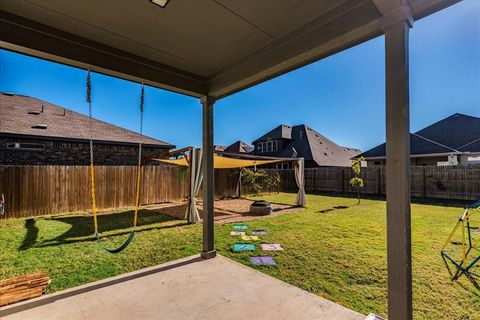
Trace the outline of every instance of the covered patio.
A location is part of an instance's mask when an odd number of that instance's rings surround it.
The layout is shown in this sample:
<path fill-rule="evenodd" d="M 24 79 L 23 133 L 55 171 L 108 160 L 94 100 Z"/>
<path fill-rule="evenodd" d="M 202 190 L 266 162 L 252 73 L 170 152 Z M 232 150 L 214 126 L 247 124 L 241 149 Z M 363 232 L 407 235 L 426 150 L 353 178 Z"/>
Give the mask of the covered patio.
<path fill-rule="evenodd" d="M 0 6 L 0 48 L 9 50 L 109 75 L 200 98 L 203 110 L 203 146 L 204 208 L 207 213 L 203 225 L 203 249 L 200 255 L 205 259 L 215 259 L 178 267 L 178 274 L 172 273 L 171 281 L 177 281 L 183 271 L 198 265 L 212 266 L 192 273 L 213 283 L 197 292 L 198 307 L 191 310 L 190 318 L 200 318 L 203 312 L 214 312 L 225 300 L 233 297 L 227 284 L 246 271 L 235 265 L 222 281 L 216 276 L 218 265 L 233 263 L 216 256 L 214 236 L 214 140 L 214 103 L 218 100 L 378 36 L 385 35 L 387 166 L 387 207 L 388 307 L 389 319 L 412 319 L 412 282 L 411 269 L 409 151 L 409 93 L 408 34 L 415 21 L 454 4 L 458 0 L 431 0 L 269 1 L 193 0 L 147 1 L 77 1 L 33 0 L 29 1 L 3 0 Z M 293 309 L 309 311 L 319 319 L 335 318 L 346 319 L 339 307 L 332 308 L 335 316 L 322 312 L 322 304 L 310 297 Z M 174 301 L 158 299 L 142 308 L 144 317 L 157 317 L 156 308 L 175 311 Z M 278 284 L 279 300 L 270 299 L 270 306 L 286 300 L 294 289 Z M 239 305 L 223 310 L 234 318 L 243 318 L 234 313 L 234 308 L 251 309 L 249 300 L 238 300 Z M 162 272 L 146 280 L 152 290 L 162 290 Z M 124 299 L 114 300 L 113 296 L 100 306 L 104 309 L 112 309 Z M 142 290 L 141 277 L 128 282 L 131 291 Z M 86 309 L 73 309 L 72 318 L 87 318 Z M 125 316 L 141 317 L 136 309 L 125 309 Z M 268 318 L 276 318 L 271 307 L 264 309 Z M 71 296 L 50 306 L 68 303 L 67 299 L 78 299 Z M 256 305 L 269 296 L 259 295 Z M 181 313 L 171 313 L 177 318 L 182 318 Z"/>
<path fill-rule="evenodd" d="M 356 320 L 365 319 L 362 315 L 318 296 L 307 292 L 221 256 L 209 260 L 205 260 L 197 256 L 190 257 L 75 288 L 14 305 L 2 311 L 2 319 L 8 320 L 65 319 L 198 319 L 323 319 Z"/>

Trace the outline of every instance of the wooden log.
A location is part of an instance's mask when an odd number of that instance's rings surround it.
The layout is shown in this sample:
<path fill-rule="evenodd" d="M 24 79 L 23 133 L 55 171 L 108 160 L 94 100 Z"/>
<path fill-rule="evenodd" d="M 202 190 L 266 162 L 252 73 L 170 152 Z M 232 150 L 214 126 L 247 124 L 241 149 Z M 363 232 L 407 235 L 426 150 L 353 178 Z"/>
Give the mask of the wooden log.
<path fill-rule="evenodd" d="M 37 297 L 45 293 L 48 285 L 51 282 L 49 277 L 44 272 L 37 272 L 0 281 L 0 306 L 3 306 L 17 302 Z"/>

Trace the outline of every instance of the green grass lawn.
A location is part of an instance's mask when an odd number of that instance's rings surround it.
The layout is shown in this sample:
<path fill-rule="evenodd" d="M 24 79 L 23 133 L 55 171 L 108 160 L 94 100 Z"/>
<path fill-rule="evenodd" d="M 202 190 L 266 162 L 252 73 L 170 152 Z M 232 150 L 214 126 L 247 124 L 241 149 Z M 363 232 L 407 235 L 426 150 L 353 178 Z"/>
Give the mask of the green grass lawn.
<path fill-rule="evenodd" d="M 281 243 L 285 251 L 272 253 L 277 262 L 278 267 L 255 267 L 260 271 L 353 309 L 365 314 L 372 312 L 386 316 L 386 235 L 385 202 L 378 200 L 362 200 L 361 205 L 356 205 L 356 199 L 329 196 L 307 195 L 308 207 L 304 211 L 248 222 L 250 228 L 267 229 L 270 235 L 262 237 L 262 241 L 269 243 Z M 80 215 L 57 216 L 1 221 L 0 244 L 1 279 L 43 269 L 52 279 L 49 292 L 56 291 L 198 253 L 201 249 L 201 225 L 187 225 L 183 222 L 145 210 L 140 214 L 139 231 L 133 243 L 122 254 L 112 255 L 103 252 L 92 238 L 92 217 Z M 412 204 L 412 236 L 413 246 L 414 310 L 416 319 L 480 319 L 480 291 L 463 276 L 457 283 L 451 281 L 439 251 L 462 209 L 458 208 L 419 204 Z M 116 235 L 106 240 L 106 244 L 121 243 L 127 236 L 132 216 L 130 212 L 99 217 L 99 223 L 105 235 Z M 229 235 L 231 225 L 216 225 L 216 245 L 219 253 L 248 265 L 251 254 L 230 252 L 231 247 L 238 239 Z M 281 194 L 262 197 L 273 202 L 293 203 L 295 194 Z"/>

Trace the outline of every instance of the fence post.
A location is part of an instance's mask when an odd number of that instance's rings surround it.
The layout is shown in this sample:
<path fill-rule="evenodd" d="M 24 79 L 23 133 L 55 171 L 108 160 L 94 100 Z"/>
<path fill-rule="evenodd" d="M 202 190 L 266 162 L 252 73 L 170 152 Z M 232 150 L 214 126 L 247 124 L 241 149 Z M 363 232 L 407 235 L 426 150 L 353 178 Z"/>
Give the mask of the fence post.
<path fill-rule="evenodd" d="M 381 167 L 377 168 L 377 194 L 380 195 L 381 193 Z"/>
<path fill-rule="evenodd" d="M 427 194 L 426 176 L 426 168 L 424 165 L 422 170 L 423 180 L 423 197 L 426 198 Z"/>

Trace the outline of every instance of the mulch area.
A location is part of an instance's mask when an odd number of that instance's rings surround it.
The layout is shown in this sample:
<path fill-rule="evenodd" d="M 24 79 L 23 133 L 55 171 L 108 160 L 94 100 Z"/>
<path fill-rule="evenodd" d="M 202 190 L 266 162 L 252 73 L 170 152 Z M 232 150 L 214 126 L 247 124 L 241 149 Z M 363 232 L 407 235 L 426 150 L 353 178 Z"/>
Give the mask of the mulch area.
<path fill-rule="evenodd" d="M 255 201 L 244 199 L 229 199 L 225 200 L 216 200 L 214 204 L 215 212 L 215 223 L 229 223 L 247 221 L 259 219 L 266 217 L 280 215 L 300 211 L 304 209 L 301 207 L 283 204 L 272 203 L 273 211 L 270 215 L 262 216 L 254 215 L 250 214 L 250 205 Z M 154 211 L 184 220 L 187 205 L 186 201 L 178 203 L 169 203 L 147 207 L 150 211 Z M 198 204 L 199 213 L 201 218 L 203 218 L 203 212 L 202 203 L 201 200 Z"/>

